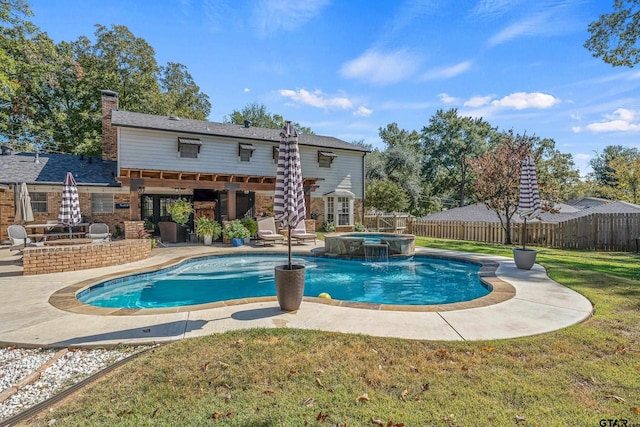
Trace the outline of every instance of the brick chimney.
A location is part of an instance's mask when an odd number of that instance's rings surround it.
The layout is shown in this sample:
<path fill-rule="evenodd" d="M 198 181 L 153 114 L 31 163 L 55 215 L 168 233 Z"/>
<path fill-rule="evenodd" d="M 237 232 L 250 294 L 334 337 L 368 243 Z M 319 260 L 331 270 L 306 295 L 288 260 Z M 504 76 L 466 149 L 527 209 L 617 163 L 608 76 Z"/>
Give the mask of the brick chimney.
<path fill-rule="evenodd" d="M 116 92 L 108 90 L 101 90 L 102 128 L 102 160 L 108 160 L 117 161 L 117 134 L 116 129 L 112 127 L 111 123 L 112 117 L 112 110 L 118 110 L 118 95 Z"/>

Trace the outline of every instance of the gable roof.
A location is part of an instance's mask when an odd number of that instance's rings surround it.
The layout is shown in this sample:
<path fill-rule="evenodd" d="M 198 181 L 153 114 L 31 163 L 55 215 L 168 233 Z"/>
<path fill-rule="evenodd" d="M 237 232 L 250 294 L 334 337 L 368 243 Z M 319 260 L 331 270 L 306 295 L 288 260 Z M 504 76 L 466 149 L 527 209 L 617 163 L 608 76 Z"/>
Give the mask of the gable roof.
<path fill-rule="evenodd" d="M 0 183 L 20 183 L 24 182 L 28 184 L 62 184 L 68 171 L 72 172 L 78 185 L 121 186 L 115 179 L 116 171 L 116 161 L 104 161 L 99 157 L 91 157 L 91 164 L 88 157 L 64 154 L 38 154 L 38 163 L 36 163 L 36 153 L 16 153 L 18 154 L 0 155 Z"/>
<path fill-rule="evenodd" d="M 166 131 L 184 134 L 193 134 L 235 138 L 249 140 L 279 143 L 281 130 L 255 127 L 245 127 L 241 125 L 177 118 L 124 111 L 113 109 L 111 122 L 112 126 Z M 359 145 L 346 142 L 333 137 L 305 134 L 299 134 L 299 145 L 313 146 L 321 148 L 350 150 L 365 153 L 370 151 Z"/>
<path fill-rule="evenodd" d="M 626 202 L 616 201 L 589 208 L 577 208 L 573 206 L 561 203 L 554 204 L 554 208 L 560 211 L 556 213 L 543 212 L 540 216 L 542 221 L 547 222 L 561 222 L 576 218 L 582 217 L 597 213 L 636 213 L 640 214 L 640 206 Z M 478 203 L 435 213 L 421 218 L 422 220 L 443 221 L 484 222 L 494 223 L 499 221 L 496 212 L 489 209 L 484 203 Z M 516 223 L 524 222 L 517 213 L 512 217 L 511 222 Z"/>

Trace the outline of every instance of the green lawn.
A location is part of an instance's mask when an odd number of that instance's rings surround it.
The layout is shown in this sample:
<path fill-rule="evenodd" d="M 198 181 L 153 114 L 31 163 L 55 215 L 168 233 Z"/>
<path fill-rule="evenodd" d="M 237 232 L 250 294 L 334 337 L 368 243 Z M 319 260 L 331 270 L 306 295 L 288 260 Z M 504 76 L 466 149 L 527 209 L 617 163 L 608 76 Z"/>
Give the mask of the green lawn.
<path fill-rule="evenodd" d="M 55 425 L 202 426 L 483 426 L 601 426 L 600 420 L 628 420 L 628 425 L 640 425 L 640 256 L 626 253 L 606 253 L 541 249 L 537 259 L 555 280 L 587 296 L 596 307 L 594 316 L 581 324 L 541 336 L 506 340 L 467 342 L 416 341 L 287 329 L 237 331 L 164 345 L 126 365 L 30 421 L 28 425 L 47 426 L 55 419 Z M 510 247 L 420 238 L 419 245 L 510 256 Z"/>

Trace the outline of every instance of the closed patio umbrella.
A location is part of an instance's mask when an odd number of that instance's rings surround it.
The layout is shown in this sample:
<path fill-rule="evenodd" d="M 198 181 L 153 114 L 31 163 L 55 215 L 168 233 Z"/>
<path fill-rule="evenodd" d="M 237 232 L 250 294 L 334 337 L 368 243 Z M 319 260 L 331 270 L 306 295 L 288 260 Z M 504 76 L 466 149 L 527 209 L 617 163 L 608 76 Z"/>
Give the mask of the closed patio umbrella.
<path fill-rule="evenodd" d="M 70 239 L 72 236 L 72 227 L 80 223 L 81 221 L 81 215 L 78 192 L 76 185 L 76 182 L 71 172 L 67 172 L 67 174 L 63 184 L 62 201 L 58 218 L 58 222 L 69 227 Z"/>
<path fill-rule="evenodd" d="M 282 227 L 288 229 L 288 264 L 290 270 L 292 265 L 291 256 L 291 230 L 295 228 L 299 223 L 305 219 L 306 212 L 300 156 L 298 144 L 298 134 L 291 122 L 288 120 L 280 135 L 281 139 L 279 146 L 279 153 L 276 176 L 276 184 L 274 204 L 274 216 L 276 221 L 280 223 Z"/>
<path fill-rule="evenodd" d="M 537 180 L 534 163 L 531 156 L 527 156 L 522 164 L 520 182 L 520 187 L 518 208 L 519 216 L 524 220 L 523 233 L 523 249 L 526 249 L 526 221 L 535 218 L 541 214 L 541 204 Z"/>
<path fill-rule="evenodd" d="M 26 183 L 22 183 L 16 186 L 15 209 L 16 207 L 15 216 L 15 222 L 29 222 L 34 221 L 33 213 L 31 205 L 31 198 L 30 198 Z"/>

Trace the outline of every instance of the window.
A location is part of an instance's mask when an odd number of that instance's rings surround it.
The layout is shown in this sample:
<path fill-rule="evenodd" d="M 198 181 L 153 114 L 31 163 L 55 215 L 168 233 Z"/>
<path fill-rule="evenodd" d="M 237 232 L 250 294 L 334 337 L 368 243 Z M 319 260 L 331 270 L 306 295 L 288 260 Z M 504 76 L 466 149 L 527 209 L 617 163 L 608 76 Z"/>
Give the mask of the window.
<path fill-rule="evenodd" d="M 353 225 L 353 221 L 354 201 L 355 195 L 349 191 L 343 190 L 338 190 L 325 195 L 325 215 L 326 221 L 333 222 L 335 226 Z"/>
<path fill-rule="evenodd" d="M 109 193 L 92 193 L 91 198 L 91 210 L 93 214 L 98 213 L 114 213 L 114 195 Z"/>
<path fill-rule="evenodd" d="M 319 167 L 327 168 L 331 168 L 332 160 L 338 156 L 335 153 L 327 151 L 318 151 L 318 161 Z"/>
<path fill-rule="evenodd" d="M 30 193 L 31 205 L 33 213 L 48 213 L 48 194 L 40 192 L 34 192 Z"/>
<path fill-rule="evenodd" d="M 239 144 L 239 155 L 240 161 L 245 162 L 250 162 L 253 152 L 255 148 L 252 144 L 240 143 Z"/>
<path fill-rule="evenodd" d="M 178 149 L 181 158 L 197 158 L 202 144 L 199 138 L 178 138 Z"/>
<path fill-rule="evenodd" d="M 272 160 L 273 158 L 274 163 L 277 163 L 279 158 L 279 147 L 274 146 L 273 149 L 272 156 Z"/>

